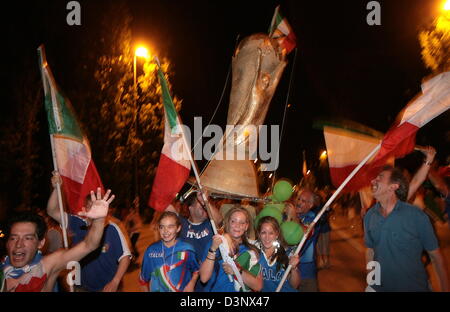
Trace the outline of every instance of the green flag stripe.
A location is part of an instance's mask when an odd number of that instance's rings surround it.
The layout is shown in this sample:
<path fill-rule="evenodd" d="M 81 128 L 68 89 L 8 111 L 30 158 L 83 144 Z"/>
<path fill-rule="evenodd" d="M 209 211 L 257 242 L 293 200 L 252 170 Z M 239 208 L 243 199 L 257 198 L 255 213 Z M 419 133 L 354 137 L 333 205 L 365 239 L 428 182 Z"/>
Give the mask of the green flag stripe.
<path fill-rule="evenodd" d="M 177 113 L 174 105 L 171 98 L 167 82 L 161 69 L 162 68 L 158 68 L 158 74 L 162 91 L 163 102 L 165 110 L 171 130 L 171 132 L 178 123 L 177 118 Z"/>
<path fill-rule="evenodd" d="M 63 96 L 61 91 L 58 88 L 45 58 L 45 52 L 42 47 L 39 47 L 38 52 L 45 94 L 44 102 L 47 113 L 50 134 L 58 134 L 70 137 L 83 142 L 83 133 L 78 123 L 70 102 L 67 98 Z"/>

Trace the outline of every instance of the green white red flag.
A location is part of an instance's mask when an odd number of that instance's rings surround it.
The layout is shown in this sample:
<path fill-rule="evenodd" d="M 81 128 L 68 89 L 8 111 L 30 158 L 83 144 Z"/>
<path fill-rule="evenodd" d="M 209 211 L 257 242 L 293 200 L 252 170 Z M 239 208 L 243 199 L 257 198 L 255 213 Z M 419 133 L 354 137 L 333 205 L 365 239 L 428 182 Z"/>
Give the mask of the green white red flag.
<path fill-rule="evenodd" d="M 373 136 L 337 128 L 324 127 L 324 134 L 328 152 L 330 172 L 333 184 L 338 187 L 371 150 L 381 143 L 381 147 L 377 154 L 363 166 L 347 185 L 344 190 L 349 191 L 356 191 L 369 184 L 372 179 L 379 173 L 380 168 L 394 158 L 402 158 L 414 149 L 416 133 L 419 129 L 430 121 L 450 108 L 450 72 L 444 72 L 423 83 L 422 92 L 406 106 L 399 116 L 398 120 L 384 136 L 381 140 Z"/>
<path fill-rule="evenodd" d="M 50 134 L 53 138 L 53 146 L 56 159 L 57 169 L 63 181 L 62 186 L 69 209 L 70 213 L 75 214 L 81 211 L 86 197 L 91 191 L 103 186 L 91 156 L 91 151 L 88 140 L 81 129 L 69 100 L 63 96 L 56 83 L 50 68 L 47 62 L 44 47 L 41 45 L 38 49 L 38 53 L 44 91 L 46 109 Z"/>
<path fill-rule="evenodd" d="M 189 156 L 190 150 L 187 149 L 183 141 L 183 137 L 182 124 L 176 110 L 171 97 L 167 82 L 158 61 L 158 75 L 161 87 L 165 118 L 164 143 L 161 154 L 148 205 L 158 211 L 164 211 L 173 200 L 188 179 L 191 166 Z"/>
<path fill-rule="evenodd" d="M 285 17 L 281 13 L 279 9 L 280 6 L 277 6 L 269 29 L 269 36 L 272 38 L 277 39 L 281 47 L 286 50 L 286 54 L 290 53 L 296 46 L 296 37 L 290 25 Z"/>

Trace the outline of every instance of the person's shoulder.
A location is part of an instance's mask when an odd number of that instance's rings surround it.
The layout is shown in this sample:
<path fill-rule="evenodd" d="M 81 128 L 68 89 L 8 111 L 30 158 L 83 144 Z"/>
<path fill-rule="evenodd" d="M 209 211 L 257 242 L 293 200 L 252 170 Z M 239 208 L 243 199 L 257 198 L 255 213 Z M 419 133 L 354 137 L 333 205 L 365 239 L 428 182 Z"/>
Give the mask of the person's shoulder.
<path fill-rule="evenodd" d="M 67 217 L 68 215 L 68 221 L 70 222 L 81 223 L 85 225 L 87 225 L 87 220 L 83 218 L 82 217 L 75 214 L 69 214 L 68 212 Z"/>
<path fill-rule="evenodd" d="M 398 204 L 399 208 L 403 211 L 407 213 L 415 215 L 420 215 L 425 213 L 418 207 L 407 202 L 401 201 L 399 201 Z"/>
<path fill-rule="evenodd" d="M 379 204 L 377 203 L 375 204 L 368 209 L 365 215 L 365 218 L 370 218 L 377 210 L 378 208 L 379 210 Z"/>
<path fill-rule="evenodd" d="M 183 240 L 179 239 L 176 244 L 178 249 L 182 249 L 188 251 L 195 251 L 194 247 L 189 243 Z"/>
<path fill-rule="evenodd" d="M 156 241 L 148 246 L 145 251 L 144 254 L 147 254 L 157 252 L 162 252 L 161 241 Z"/>
<path fill-rule="evenodd" d="M 400 206 L 404 214 L 405 214 L 410 217 L 415 218 L 424 218 L 428 219 L 428 218 L 427 214 L 418 207 L 414 205 L 410 204 L 406 202 L 399 202 Z"/>

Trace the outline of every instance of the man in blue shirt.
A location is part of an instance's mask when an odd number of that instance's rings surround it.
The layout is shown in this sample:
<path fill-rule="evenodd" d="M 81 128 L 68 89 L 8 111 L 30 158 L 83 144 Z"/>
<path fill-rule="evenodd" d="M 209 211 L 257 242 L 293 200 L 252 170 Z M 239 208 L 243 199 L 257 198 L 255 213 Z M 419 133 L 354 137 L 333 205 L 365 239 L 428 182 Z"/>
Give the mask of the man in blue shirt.
<path fill-rule="evenodd" d="M 386 166 L 376 178 L 371 181 L 372 193 L 377 202 L 367 213 L 364 219 L 365 241 L 367 247 L 366 262 L 378 261 L 380 270 L 380 280 L 375 279 L 373 285 L 369 285 L 368 290 L 383 291 L 430 291 L 426 272 L 421 259 L 422 251 L 427 250 L 439 279 L 442 291 L 448 291 L 448 284 L 446 271 L 434 231 L 427 215 L 418 208 L 405 202 L 408 192 L 408 184 L 400 170 Z"/>
<path fill-rule="evenodd" d="M 299 291 L 304 292 L 318 292 L 316 257 L 315 248 L 319 233 L 319 226 L 317 223 L 311 236 L 306 241 L 300 253 L 300 262 L 298 267 L 300 271 L 301 279 L 299 287 Z M 304 226 L 308 226 L 316 218 L 316 214 L 312 208 L 319 205 L 318 196 L 309 190 L 306 189 L 301 191 L 296 200 L 296 211 L 298 219 Z"/>

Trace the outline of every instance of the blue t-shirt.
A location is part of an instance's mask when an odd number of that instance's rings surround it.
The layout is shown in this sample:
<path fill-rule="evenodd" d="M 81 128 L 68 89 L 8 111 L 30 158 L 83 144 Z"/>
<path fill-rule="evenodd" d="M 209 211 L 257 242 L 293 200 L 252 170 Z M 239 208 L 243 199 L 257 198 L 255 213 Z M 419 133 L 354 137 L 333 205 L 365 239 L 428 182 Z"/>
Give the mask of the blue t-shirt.
<path fill-rule="evenodd" d="M 225 272 L 222 265 L 224 261 L 220 255 L 219 249 L 217 249 L 216 252 L 213 271 L 211 276 L 207 283 L 208 285 L 208 291 L 215 292 L 238 292 L 235 288 L 235 284 L 234 280 L 230 281 L 229 277 Z M 249 250 L 245 245 L 241 244 L 237 253 L 234 258 L 236 263 L 238 257 L 244 256 L 244 254 L 248 254 L 253 256 L 246 258 L 251 258 L 250 263 L 244 265 L 245 269 L 251 269 L 250 271 L 256 276 L 260 271 L 261 267 L 259 261 L 259 259 L 255 259 L 254 252 Z M 206 247 L 203 255 L 202 259 L 204 262 L 208 254 L 208 251 L 212 244 L 212 239 Z M 249 291 L 249 289 L 245 289 L 244 291 Z M 238 291 L 243 291 L 242 289 Z"/>
<path fill-rule="evenodd" d="M 300 261 L 298 267 L 302 279 L 313 279 L 317 278 L 316 262 L 316 252 L 315 248 L 320 231 L 320 224 L 316 222 L 312 236 L 307 239 L 300 253 Z M 305 225 L 308 226 L 315 219 L 316 215 L 313 209 L 304 214 L 298 215 L 299 220 Z"/>
<path fill-rule="evenodd" d="M 206 246 L 211 240 L 213 235 L 213 230 L 209 219 L 204 220 L 202 223 L 196 224 L 191 222 L 187 219 L 180 217 L 182 227 L 180 235 L 180 239 L 192 245 L 196 252 L 197 260 L 200 262 Z"/>
<path fill-rule="evenodd" d="M 275 292 L 286 270 L 282 268 L 279 270 L 277 270 L 277 262 L 275 261 L 270 265 L 268 260 L 264 252 L 260 252 L 260 261 L 263 279 L 264 283 L 263 287 L 261 291 L 264 292 Z M 292 287 L 289 282 L 289 278 L 287 278 L 282 287 L 280 292 L 297 292 L 297 290 Z M 298 271 L 291 271 L 290 275 L 291 274 L 298 274 Z"/>
<path fill-rule="evenodd" d="M 401 201 L 397 201 L 396 205 L 390 214 L 385 218 L 381 213 L 382 206 L 378 203 L 371 208 L 367 213 L 364 219 L 365 235 L 365 242 L 367 247 L 374 249 L 374 261 L 378 261 L 380 265 L 381 285 L 371 285 L 377 291 L 429 291 L 426 272 L 423 264 L 421 258 L 423 250 L 431 251 L 439 248 L 438 243 L 428 216 L 417 207 Z"/>
<path fill-rule="evenodd" d="M 140 276 L 140 280 L 141 284 L 147 283 L 151 282 L 150 289 L 151 292 L 182 292 L 192 278 L 193 273 L 199 271 L 199 264 L 196 257 L 194 248 L 189 244 L 183 241 L 179 240 L 172 247 L 166 247 L 161 240 L 147 247 L 144 256 Z"/>
<path fill-rule="evenodd" d="M 202 261 L 202 256 L 207 245 L 211 240 L 213 235 L 213 231 L 211 223 L 208 218 L 201 223 L 196 224 L 183 217 L 180 217 L 182 227 L 180 235 L 180 239 L 190 244 L 194 247 L 196 254 L 197 260 L 200 264 Z M 195 286 L 195 291 L 200 292 L 207 291 L 208 287 L 207 284 L 202 283 L 199 278 Z"/>
<path fill-rule="evenodd" d="M 81 286 L 89 291 L 101 291 L 113 278 L 117 271 L 120 260 L 126 256 L 131 257 L 131 253 L 124 233 L 117 224 L 110 220 L 105 227 L 102 239 L 98 248 L 89 254 L 80 261 L 81 269 Z M 88 228 L 86 220 L 74 215 L 68 214 L 68 228 L 72 236 L 72 244 L 74 245 L 82 241 L 88 233 Z"/>

